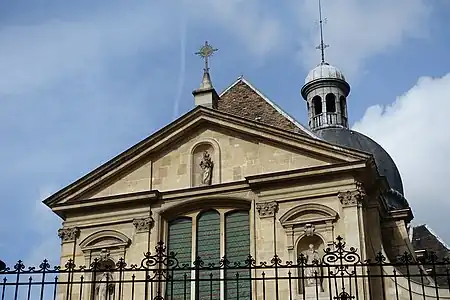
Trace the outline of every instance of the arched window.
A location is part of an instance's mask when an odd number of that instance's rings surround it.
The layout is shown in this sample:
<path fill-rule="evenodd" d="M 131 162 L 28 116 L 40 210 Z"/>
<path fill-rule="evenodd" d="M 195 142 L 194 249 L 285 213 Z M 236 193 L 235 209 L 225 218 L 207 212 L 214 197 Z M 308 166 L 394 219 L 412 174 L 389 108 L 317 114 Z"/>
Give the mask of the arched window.
<path fill-rule="evenodd" d="M 336 98 L 334 94 L 330 93 L 326 95 L 326 111 L 331 113 L 335 113 L 336 111 Z"/>
<path fill-rule="evenodd" d="M 194 293 L 196 294 L 196 299 L 209 299 L 212 294 L 215 298 L 233 299 L 238 298 L 243 299 L 250 294 L 250 280 L 243 280 L 237 284 L 234 280 L 223 280 L 227 278 L 235 279 L 237 271 L 240 278 L 250 278 L 251 273 L 247 270 L 229 271 L 216 269 L 212 270 L 206 267 L 211 264 L 218 266 L 223 254 L 232 264 L 237 263 L 244 264 L 250 253 L 250 225 L 249 210 L 243 207 L 238 209 L 222 209 L 218 211 L 214 209 L 210 209 L 203 211 L 190 211 L 188 215 L 193 217 L 182 216 L 168 222 L 168 234 L 167 253 L 173 252 L 177 253 L 176 257 L 180 265 L 186 264 L 193 267 L 192 257 L 200 258 L 204 265 L 193 275 L 190 270 L 181 270 L 171 271 L 174 280 L 168 280 L 166 287 L 167 299 L 184 299 L 185 294 L 190 300 L 191 290 L 190 280 L 195 281 Z M 220 285 L 222 281 L 226 285 L 225 294 L 221 296 Z M 220 226 L 223 219 L 225 226 Z M 187 284 L 183 278 L 187 279 Z"/>
<path fill-rule="evenodd" d="M 205 266 L 212 264 L 217 265 L 220 260 L 220 216 L 218 212 L 214 210 L 210 210 L 201 213 L 198 218 L 197 237 L 197 257 L 201 258 Z M 197 285 L 197 291 L 198 299 L 207 299 L 212 295 L 220 295 L 220 281 L 209 281 L 208 279 L 216 280 L 220 278 L 220 270 L 199 270 L 196 277 L 199 279 L 203 279 L 203 281 L 196 281 Z"/>
<path fill-rule="evenodd" d="M 225 215 L 225 254 L 227 259 L 234 265 L 234 263 L 239 263 L 242 265 L 248 258 L 250 251 L 250 236 L 249 211 L 233 211 Z M 249 280 L 250 276 L 250 270 L 226 270 L 226 275 L 225 287 L 226 295 L 225 299 L 244 299 L 245 297 L 250 295 L 251 281 Z M 239 282 L 239 286 L 235 279 L 237 278 L 237 274 L 243 280 Z"/>
<path fill-rule="evenodd" d="M 314 111 L 314 115 L 318 115 L 322 113 L 322 101 L 321 97 L 316 95 L 316 96 L 313 97 L 312 102 Z"/>
<path fill-rule="evenodd" d="M 342 116 L 346 116 L 346 98 L 344 96 L 340 96 L 339 101 L 340 99 L 340 108 Z"/>
<path fill-rule="evenodd" d="M 187 217 L 181 217 L 169 222 L 168 231 L 168 244 L 167 242 L 168 249 L 167 253 L 173 252 L 177 253 L 176 257 L 180 266 L 184 264 L 191 266 L 192 264 L 192 219 Z M 172 271 L 171 275 L 174 280 L 169 282 L 167 289 L 168 299 L 183 299 L 185 292 L 186 287 L 186 294 L 190 294 L 191 284 L 185 284 L 184 279 L 189 280 L 191 279 L 190 271 L 175 270 L 177 271 Z"/>

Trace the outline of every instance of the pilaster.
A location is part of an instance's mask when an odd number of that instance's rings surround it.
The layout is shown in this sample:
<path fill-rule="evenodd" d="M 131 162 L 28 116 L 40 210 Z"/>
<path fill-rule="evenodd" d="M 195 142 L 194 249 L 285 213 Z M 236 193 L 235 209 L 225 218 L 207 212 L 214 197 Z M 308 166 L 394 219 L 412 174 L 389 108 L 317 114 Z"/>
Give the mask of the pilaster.
<path fill-rule="evenodd" d="M 338 195 L 341 205 L 342 209 L 342 213 L 345 231 L 345 239 L 347 244 L 352 246 L 356 248 L 360 251 L 361 257 L 365 257 L 363 217 L 362 212 L 363 207 L 366 203 L 366 194 L 364 190 L 361 185 L 357 184 L 357 189 L 344 192 L 340 192 Z"/>

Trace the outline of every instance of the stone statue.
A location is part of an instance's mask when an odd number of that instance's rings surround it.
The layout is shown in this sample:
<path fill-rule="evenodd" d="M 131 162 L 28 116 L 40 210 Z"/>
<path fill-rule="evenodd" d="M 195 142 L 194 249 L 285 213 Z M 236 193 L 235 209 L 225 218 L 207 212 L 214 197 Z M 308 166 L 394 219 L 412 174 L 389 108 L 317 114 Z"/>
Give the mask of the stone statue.
<path fill-rule="evenodd" d="M 309 244 L 309 249 L 305 251 L 305 253 L 304 254 L 307 260 L 306 262 L 307 266 L 305 269 L 305 273 L 307 285 L 314 285 L 319 284 L 320 279 L 316 281 L 315 275 L 320 276 L 320 257 L 318 251 L 315 249 L 313 244 Z"/>
<path fill-rule="evenodd" d="M 111 297 L 107 294 L 109 294 L 112 287 L 112 283 L 111 283 L 113 279 L 112 274 L 108 272 L 103 272 L 102 276 L 99 282 L 98 289 L 98 293 L 97 300 L 109 300 Z"/>
<path fill-rule="evenodd" d="M 201 169 L 203 170 L 201 184 L 204 185 L 211 185 L 212 181 L 212 177 L 213 161 L 212 161 L 209 153 L 205 150 L 203 153 L 203 158 L 200 164 Z"/>

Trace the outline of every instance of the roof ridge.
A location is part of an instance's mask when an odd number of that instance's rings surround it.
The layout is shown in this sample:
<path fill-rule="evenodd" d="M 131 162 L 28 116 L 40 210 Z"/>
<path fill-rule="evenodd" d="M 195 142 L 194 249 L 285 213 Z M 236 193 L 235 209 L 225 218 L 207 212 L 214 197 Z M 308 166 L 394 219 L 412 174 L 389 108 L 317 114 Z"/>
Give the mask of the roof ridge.
<path fill-rule="evenodd" d="M 426 224 L 423 224 L 428 231 L 445 247 L 449 252 L 450 250 L 450 246 L 439 236 Z"/>
<path fill-rule="evenodd" d="M 232 88 L 240 82 L 244 83 L 248 86 L 265 101 L 284 117 L 308 135 L 316 139 L 320 139 L 315 134 L 302 124 L 299 122 L 293 117 L 274 102 L 271 100 L 266 96 L 246 79 L 241 74 L 235 81 L 224 90 L 220 93 L 219 97 L 221 97 Z"/>

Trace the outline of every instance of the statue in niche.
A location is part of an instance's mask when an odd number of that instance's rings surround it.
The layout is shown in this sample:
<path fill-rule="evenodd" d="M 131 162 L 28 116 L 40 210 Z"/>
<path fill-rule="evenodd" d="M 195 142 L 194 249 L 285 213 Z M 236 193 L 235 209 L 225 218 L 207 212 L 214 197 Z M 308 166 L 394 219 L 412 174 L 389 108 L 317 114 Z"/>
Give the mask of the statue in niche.
<path fill-rule="evenodd" d="M 99 283 L 97 287 L 97 299 L 100 300 L 107 300 L 111 298 L 111 293 L 112 295 L 114 284 L 113 286 L 112 280 L 113 282 L 113 277 L 111 273 L 109 272 L 103 272 L 103 273 L 99 281 Z"/>
<path fill-rule="evenodd" d="M 203 153 L 203 158 L 201 162 L 200 161 L 200 166 L 202 170 L 202 175 L 201 184 L 204 185 L 211 185 L 212 183 L 212 178 L 213 162 L 207 150 L 206 149 Z"/>
<path fill-rule="evenodd" d="M 316 277 L 314 276 L 320 276 L 320 257 L 318 251 L 315 249 L 313 244 L 309 244 L 309 249 L 304 252 L 304 256 L 305 254 L 307 267 L 305 269 L 306 282 L 308 286 L 313 286 L 321 284 L 319 278 L 316 282 Z"/>

